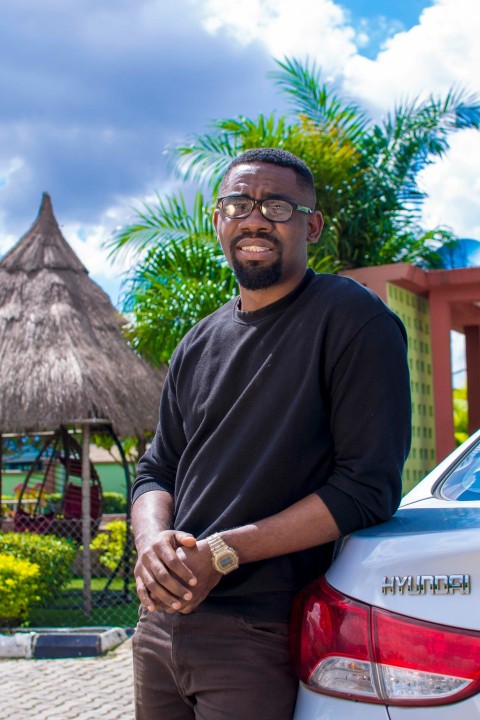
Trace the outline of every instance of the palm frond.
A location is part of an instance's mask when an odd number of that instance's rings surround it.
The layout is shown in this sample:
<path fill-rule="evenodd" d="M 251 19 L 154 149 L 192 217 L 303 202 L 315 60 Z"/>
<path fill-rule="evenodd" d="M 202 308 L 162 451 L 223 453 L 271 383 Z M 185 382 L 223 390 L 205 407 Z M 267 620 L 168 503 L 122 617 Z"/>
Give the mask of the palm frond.
<path fill-rule="evenodd" d="M 207 185 L 214 195 L 231 160 L 247 149 L 258 147 L 280 147 L 304 159 L 313 172 L 319 208 L 324 212 L 325 226 L 320 243 L 309 248 L 309 264 L 318 272 L 336 272 L 340 269 L 406 261 L 424 267 L 442 267 L 442 248 L 456 243 L 454 234 L 443 228 L 425 229 L 421 212 L 425 196 L 417 182 L 419 171 L 447 152 L 452 132 L 480 127 L 480 98 L 463 90 L 451 90 L 446 96 L 403 102 L 381 123 L 375 124 L 354 104 L 336 94 L 331 86 L 323 82 L 316 64 L 288 58 L 280 62 L 273 78 L 295 111 L 295 117 L 277 117 L 273 114 L 215 120 L 208 134 L 195 136 L 186 144 L 169 151 L 184 179 Z M 124 308 L 131 317 L 130 336 L 135 347 L 154 362 L 167 361 L 179 340 L 195 323 L 235 294 L 237 284 L 216 240 L 212 220 L 212 203 L 198 193 L 191 208 L 181 194 L 157 198 L 137 209 L 133 223 L 116 232 L 109 243 L 111 254 L 132 251 L 137 262 L 124 283 Z"/>
<path fill-rule="evenodd" d="M 173 351 L 183 335 L 201 319 L 235 295 L 236 291 L 235 278 L 214 238 L 204 238 L 194 235 L 175 242 L 170 242 L 151 249 L 146 258 L 137 266 L 125 285 L 122 298 L 124 311 L 131 317 L 130 339 L 136 349 L 156 364 L 168 362 Z"/>
<path fill-rule="evenodd" d="M 276 60 L 280 70 L 272 72 L 271 76 L 281 90 L 288 95 L 295 111 L 300 115 L 304 115 L 318 126 L 326 129 L 335 127 L 351 139 L 359 138 L 369 123 L 364 112 L 355 104 L 341 100 L 325 83 L 321 83 L 321 72 L 314 62 L 302 64 L 299 60 L 294 58 L 290 59 L 286 58 L 284 61 Z"/>
<path fill-rule="evenodd" d="M 273 114 L 266 116 L 261 114 L 254 120 L 241 116 L 235 119 L 222 119 L 212 123 L 216 133 L 195 137 L 190 144 L 173 148 L 173 152 L 178 155 L 177 168 L 185 179 L 208 184 L 213 194 L 217 195 L 220 182 L 231 160 L 249 148 L 266 147 L 284 147 L 288 146 L 293 135 L 298 133 L 298 128 L 289 126 L 283 116 L 277 119 Z"/>
<path fill-rule="evenodd" d="M 201 237 L 214 235 L 213 226 L 211 222 L 212 208 L 210 204 L 206 204 L 202 192 L 197 192 L 195 196 L 193 215 L 188 212 L 183 194 L 173 195 L 162 198 L 157 194 L 155 203 L 145 203 L 140 207 L 135 209 L 136 221 L 116 230 L 106 245 L 110 251 L 109 256 L 119 256 L 128 252 L 130 256 L 138 257 L 145 253 L 150 247 L 173 242 L 178 242 L 193 235 Z"/>
<path fill-rule="evenodd" d="M 178 156 L 177 167 L 185 180 L 208 184 L 216 186 L 226 170 L 231 160 L 238 154 L 239 150 L 234 133 L 223 132 L 217 134 L 196 136 L 189 145 L 174 147 L 173 152 Z"/>
<path fill-rule="evenodd" d="M 366 150 L 369 157 L 375 154 L 377 164 L 381 163 L 389 173 L 405 184 L 405 190 L 411 189 L 412 197 L 417 193 L 416 184 L 416 177 L 422 169 L 436 158 L 442 157 L 449 148 L 449 139 L 452 132 L 463 129 L 480 127 L 480 98 L 460 90 L 451 90 L 444 99 L 432 97 L 422 102 L 415 100 L 398 106 L 393 113 L 388 115 L 382 127 L 376 126 L 367 143 Z"/>
<path fill-rule="evenodd" d="M 289 139 L 293 133 L 297 133 L 297 128 L 288 124 L 285 117 L 276 118 L 273 113 L 268 116 L 261 114 L 254 120 L 241 116 L 234 120 L 220 120 L 215 123 L 216 127 L 223 132 L 228 133 L 234 136 L 237 146 L 237 153 L 253 148 L 264 147 L 283 147 L 289 143 Z"/>

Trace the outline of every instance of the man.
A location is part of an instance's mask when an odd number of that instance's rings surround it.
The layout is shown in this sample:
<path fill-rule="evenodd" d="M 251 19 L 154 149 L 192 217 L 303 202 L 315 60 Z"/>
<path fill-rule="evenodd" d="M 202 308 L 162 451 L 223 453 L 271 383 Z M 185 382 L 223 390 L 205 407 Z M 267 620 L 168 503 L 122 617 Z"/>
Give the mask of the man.
<path fill-rule="evenodd" d="M 274 148 L 248 151 L 231 163 L 223 179 L 214 223 L 221 246 L 237 277 L 241 294 L 190 330 L 173 355 L 162 395 L 159 424 L 153 444 L 139 463 L 132 516 L 139 558 L 135 573 L 141 609 L 134 645 L 137 720 L 291 720 L 297 685 L 291 669 L 288 650 L 288 619 L 293 596 L 328 567 L 334 540 L 352 531 L 388 519 L 399 505 L 401 474 L 410 439 L 410 406 L 405 334 L 402 324 L 376 296 L 350 279 L 307 271 L 307 244 L 318 242 L 324 221 L 316 209 L 313 179 L 307 165 L 291 154 Z"/>

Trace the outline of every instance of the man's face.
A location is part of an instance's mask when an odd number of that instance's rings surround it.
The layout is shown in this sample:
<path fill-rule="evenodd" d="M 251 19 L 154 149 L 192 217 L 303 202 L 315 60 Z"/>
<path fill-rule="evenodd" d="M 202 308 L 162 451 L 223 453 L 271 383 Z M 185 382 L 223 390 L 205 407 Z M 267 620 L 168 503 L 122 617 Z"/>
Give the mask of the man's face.
<path fill-rule="evenodd" d="M 274 222 L 264 217 L 257 205 L 249 216 L 237 219 L 225 217 L 217 208 L 214 215 L 214 223 L 224 254 L 235 273 L 240 286 L 248 290 L 261 290 L 284 283 L 287 291 L 301 280 L 305 272 L 307 260 L 307 242 L 317 242 L 323 223 L 320 213 L 308 214 L 295 210 L 287 222 Z M 256 200 L 280 198 L 302 206 L 313 208 L 313 198 L 310 192 L 299 183 L 295 172 L 291 169 L 267 163 L 251 163 L 235 167 L 222 190 L 222 195 L 244 195 Z"/>

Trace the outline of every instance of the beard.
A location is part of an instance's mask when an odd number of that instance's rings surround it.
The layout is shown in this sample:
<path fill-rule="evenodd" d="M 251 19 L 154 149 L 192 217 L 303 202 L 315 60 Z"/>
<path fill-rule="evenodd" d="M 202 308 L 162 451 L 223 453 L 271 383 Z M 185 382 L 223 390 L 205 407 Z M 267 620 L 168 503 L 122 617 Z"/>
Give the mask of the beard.
<path fill-rule="evenodd" d="M 248 290 L 259 290 L 266 289 L 274 285 L 281 280 L 282 272 L 282 261 L 281 256 L 271 264 L 266 266 L 259 261 L 252 260 L 246 264 L 241 263 L 237 258 L 235 252 L 235 247 L 239 237 L 232 239 L 231 246 L 231 261 L 233 271 L 240 286 Z M 278 246 L 276 239 L 269 237 L 268 239 L 272 241 Z"/>
<path fill-rule="evenodd" d="M 258 261 L 253 261 L 248 265 L 244 265 L 233 258 L 232 265 L 234 273 L 240 286 L 248 290 L 259 290 L 268 288 L 277 283 L 281 279 L 282 271 L 282 263 L 280 258 L 268 267 L 262 266 Z"/>

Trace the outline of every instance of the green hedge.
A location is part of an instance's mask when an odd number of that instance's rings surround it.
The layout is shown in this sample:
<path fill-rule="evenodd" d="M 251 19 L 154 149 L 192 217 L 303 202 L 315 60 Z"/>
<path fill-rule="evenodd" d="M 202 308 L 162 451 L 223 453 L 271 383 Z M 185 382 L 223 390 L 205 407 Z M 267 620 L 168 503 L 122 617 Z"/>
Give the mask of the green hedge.
<path fill-rule="evenodd" d="M 11 504 L 7 505 L 2 502 L 5 500 L 10 500 L 14 499 L 14 496 L 4 494 L 1 498 L 0 505 L 0 515 L 3 517 L 9 517 L 13 515 L 14 510 L 14 506 L 10 505 Z"/>
<path fill-rule="evenodd" d="M 98 534 L 93 540 L 90 545 L 90 549 L 99 551 L 99 559 L 102 564 L 110 570 L 113 571 L 123 556 L 125 550 L 127 527 L 126 522 L 122 520 L 116 520 L 110 522 L 105 525 L 105 531 Z M 133 536 L 131 536 L 131 557 L 133 562 L 135 555 Z"/>
<path fill-rule="evenodd" d="M 103 492 L 103 513 L 108 514 L 126 513 L 127 507 L 127 501 L 125 496 L 120 493 L 114 492 Z M 62 497 L 60 493 L 51 493 L 46 495 L 47 509 L 52 510 L 55 512 L 60 512 Z"/>
<path fill-rule="evenodd" d="M 11 626 L 25 621 L 28 617 L 32 605 L 40 600 L 39 589 L 40 569 L 37 564 L 6 554 L 0 554 L 0 626 Z"/>
<path fill-rule="evenodd" d="M 2 533 L 0 537 L 0 554 L 8 554 L 18 559 L 25 560 L 35 564 L 39 567 L 40 576 L 38 582 L 38 594 L 42 603 L 56 596 L 63 587 L 72 577 L 71 566 L 77 551 L 77 546 L 72 540 L 49 535 L 40 535 L 32 533 Z"/>
<path fill-rule="evenodd" d="M 120 493 L 116 492 L 103 492 L 103 513 L 107 514 L 111 514 L 126 513 L 127 507 L 127 500 L 125 496 Z"/>

